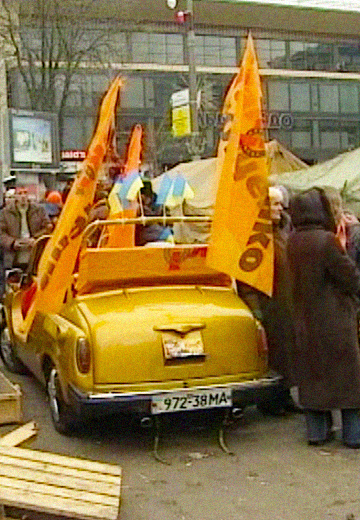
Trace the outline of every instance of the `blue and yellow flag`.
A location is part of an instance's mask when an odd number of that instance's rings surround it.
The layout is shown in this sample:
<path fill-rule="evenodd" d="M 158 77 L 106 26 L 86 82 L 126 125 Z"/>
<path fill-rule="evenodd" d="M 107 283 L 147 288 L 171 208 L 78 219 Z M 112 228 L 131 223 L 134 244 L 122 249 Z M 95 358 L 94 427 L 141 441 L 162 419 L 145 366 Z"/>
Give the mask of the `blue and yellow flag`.
<path fill-rule="evenodd" d="M 184 200 L 189 200 L 194 198 L 194 193 L 192 189 L 186 179 L 181 174 L 177 174 L 174 178 L 170 178 L 166 173 L 162 179 L 161 183 L 155 191 L 156 195 L 156 205 L 163 206 L 171 208 L 182 204 Z"/>
<path fill-rule="evenodd" d="M 268 170 L 264 139 L 261 98 L 262 94 L 258 66 L 252 37 L 249 35 L 240 69 L 231 84 L 225 99 L 223 110 L 224 126 L 218 147 L 217 164 L 219 171 L 219 186 L 216 200 L 207 260 L 209 266 L 251 286 L 268 295 L 272 295 L 273 281 L 274 250 L 272 228 L 268 198 Z"/>
<path fill-rule="evenodd" d="M 70 283 L 76 260 L 82 240 L 83 232 L 88 222 L 88 214 L 93 201 L 99 171 L 104 159 L 107 149 L 111 124 L 115 111 L 122 81 L 118 76 L 112 83 L 102 101 L 100 108 L 97 126 L 88 150 L 87 156 L 83 163 L 80 171 L 72 186 L 54 231 L 50 238 L 40 259 L 35 294 L 25 318 L 24 322 L 16 324 L 16 333 L 25 340 L 37 311 L 55 313 L 59 312 L 64 300 L 65 292 Z"/>

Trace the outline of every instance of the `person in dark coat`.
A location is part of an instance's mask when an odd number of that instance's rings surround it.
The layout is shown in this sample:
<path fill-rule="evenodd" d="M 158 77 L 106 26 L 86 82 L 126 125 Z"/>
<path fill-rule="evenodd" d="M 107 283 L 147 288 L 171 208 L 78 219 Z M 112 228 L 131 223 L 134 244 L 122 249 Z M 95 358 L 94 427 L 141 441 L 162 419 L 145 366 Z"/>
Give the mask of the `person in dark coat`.
<path fill-rule="evenodd" d="M 237 282 L 238 294 L 249 306 L 256 318 L 260 320 L 265 329 L 268 343 L 268 349 L 269 367 L 277 372 L 283 377 L 284 389 L 281 402 L 267 403 L 267 409 L 261 405 L 263 411 L 273 413 L 282 413 L 286 411 L 300 411 L 291 398 L 290 391 L 292 384 L 291 365 L 291 354 L 293 350 L 294 334 L 291 316 L 289 275 L 287 266 L 286 247 L 288 236 L 292 226 L 290 217 L 283 209 L 283 192 L 277 187 L 269 187 L 270 212 L 273 227 L 274 247 L 274 268 L 273 293 L 271 297 L 241 282 Z"/>
<path fill-rule="evenodd" d="M 314 188 L 292 198 L 290 205 L 290 213 L 295 230 L 290 234 L 287 247 L 287 255 L 291 278 L 293 314 L 295 330 L 295 347 L 293 372 L 299 388 L 299 400 L 305 411 L 307 430 L 307 437 L 309 444 L 320 445 L 331 439 L 331 409 L 340 409 L 342 414 L 343 432 L 343 444 L 352 448 L 360 448 L 360 356 L 357 319 L 358 307 L 358 295 L 360 287 L 360 274 L 354 263 L 343 249 L 335 236 L 336 228 L 329 201 L 323 190 Z"/>

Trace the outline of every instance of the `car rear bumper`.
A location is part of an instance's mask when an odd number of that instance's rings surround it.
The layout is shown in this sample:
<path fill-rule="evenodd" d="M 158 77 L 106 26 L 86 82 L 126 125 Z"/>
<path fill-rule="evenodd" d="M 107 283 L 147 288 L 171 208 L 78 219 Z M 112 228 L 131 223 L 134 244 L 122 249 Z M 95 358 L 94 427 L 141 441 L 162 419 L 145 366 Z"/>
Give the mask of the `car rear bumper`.
<path fill-rule="evenodd" d="M 83 416 L 122 412 L 146 414 L 151 414 L 151 408 L 152 398 L 159 394 L 163 394 L 167 393 L 170 395 L 175 391 L 189 391 L 194 392 L 204 390 L 209 390 L 208 386 L 200 386 L 189 389 L 179 388 L 176 390 L 168 391 L 133 393 L 123 393 L 117 392 L 95 393 L 86 394 L 73 387 L 69 387 L 68 397 L 71 405 L 77 413 Z M 277 374 L 272 374 L 262 378 L 238 383 L 233 383 L 225 385 L 217 385 L 216 388 L 231 389 L 232 399 L 232 407 L 242 408 L 246 406 L 253 405 L 275 399 L 280 399 L 284 391 L 283 378 Z"/>

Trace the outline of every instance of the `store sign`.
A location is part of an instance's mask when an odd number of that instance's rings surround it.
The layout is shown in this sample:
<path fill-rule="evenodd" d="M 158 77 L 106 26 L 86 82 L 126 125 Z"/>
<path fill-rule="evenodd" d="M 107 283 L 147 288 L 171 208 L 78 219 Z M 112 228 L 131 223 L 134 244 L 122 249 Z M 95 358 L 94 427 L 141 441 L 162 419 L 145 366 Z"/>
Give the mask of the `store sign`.
<path fill-rule="evenodd" d="M 271 112 L 265 113 L 264 111 L 263 116 L 263 120 L 264 128 L 269 129 L 274 129 L 291 130 L 294 125 L 294 118 L 292 114 L 287 112 Z M 200 112 L 199 117 L 201 126 L 206 127 L 212 126 L 218 129 L 222 128 L 224 123 L 222 114 L 218 113 L 214 113 Z"/>
<path fill-rule="evenodd" d="M 266 128 L 271 129 L 283 129 L 288 130 L 292 129 L 294 123 L 294 119 L 291 113 L 273 112 L 264 113 L 264 123 Z"/>
<path fill-rule="evenodd" d="M 86 152 L 83 150 L 62 150 L 61 153 L 61 160 L 64 161 L 80 161 L 84 160 L 86 156 Z"/>

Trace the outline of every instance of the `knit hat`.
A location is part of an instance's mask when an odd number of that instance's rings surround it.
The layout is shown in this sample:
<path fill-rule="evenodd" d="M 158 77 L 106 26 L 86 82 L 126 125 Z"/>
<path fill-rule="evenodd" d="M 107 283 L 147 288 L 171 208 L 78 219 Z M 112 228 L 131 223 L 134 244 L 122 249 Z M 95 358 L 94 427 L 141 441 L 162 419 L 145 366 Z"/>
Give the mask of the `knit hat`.
<path fill-rule="evenodd" d="M 54 204 L 62 204 L 62 199 L 61 194 L 57 191 L 52 191 L 50 192 L 49 192 L 46 198 L 46 202 Z"/>

